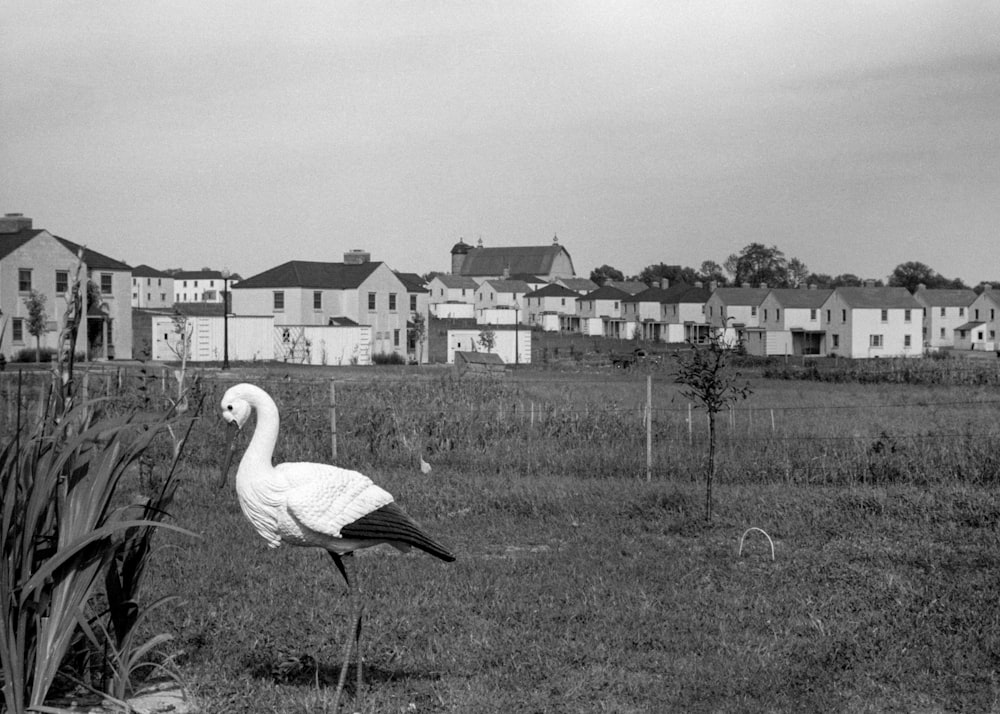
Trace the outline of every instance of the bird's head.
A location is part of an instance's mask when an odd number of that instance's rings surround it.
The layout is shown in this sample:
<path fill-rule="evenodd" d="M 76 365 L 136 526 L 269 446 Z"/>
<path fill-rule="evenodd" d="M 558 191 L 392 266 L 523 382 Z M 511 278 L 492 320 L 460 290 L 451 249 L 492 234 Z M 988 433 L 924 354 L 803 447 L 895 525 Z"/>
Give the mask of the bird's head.
<path fill-rule="evenodd" d="M 240 385 L 228 389 L 221 402 L 222 412 L 222 416 L 225 422 L 230 425 L 235 425 L 238 429 L 242 428 L 248 419 L 252 411 L 252 407 L 248 401 L 240 395 L 239 389 Z"/>

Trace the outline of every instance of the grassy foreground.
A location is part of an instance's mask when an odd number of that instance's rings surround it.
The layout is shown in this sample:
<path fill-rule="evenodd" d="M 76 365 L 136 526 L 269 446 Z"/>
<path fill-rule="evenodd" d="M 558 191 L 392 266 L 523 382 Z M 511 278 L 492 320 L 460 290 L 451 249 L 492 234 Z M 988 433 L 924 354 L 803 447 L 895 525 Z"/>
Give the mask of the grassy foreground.
<path fill-rule="evenodd" d="M 715 523 L 704 525 L 700 483 L 465 474 L 442 466 L 426 476 L 413 469 L 371 472 L 416 519 L 455 550 L 459 561 L 448 565 L 418 553 L 400 554 L 385 546 L 360 554 L 358 566 L 368 603 L 364 636 L 368 682 L 364 712 L 833 712 L 996 711 L 1000 706 L 1000 542 L 1000 497 L 993 488 L 906 485 L 839 487 L 774 484 L 717 486 Z M 176 546 L 154 556 L 149 589 L 158 595 L 179 593 L 186 604 L 162 613 L 152 629 L 177 633 L 177 664 L 202 712 L 322 712 L 335 682 L 346 597 L 339 578 L 324 552 L 285 548 L 271 552 L 242 519 L 231 484 L 221 492 L 211 487 L 214 471 L 188 472 L 175 501 L 176 523 L 204 534 L 203 542 L 168 536 Z M 762 534 L 750 533 L 738 557 L 739 536 L 750 526 L 763 527 L 774 539 L 775 561 Z"/>

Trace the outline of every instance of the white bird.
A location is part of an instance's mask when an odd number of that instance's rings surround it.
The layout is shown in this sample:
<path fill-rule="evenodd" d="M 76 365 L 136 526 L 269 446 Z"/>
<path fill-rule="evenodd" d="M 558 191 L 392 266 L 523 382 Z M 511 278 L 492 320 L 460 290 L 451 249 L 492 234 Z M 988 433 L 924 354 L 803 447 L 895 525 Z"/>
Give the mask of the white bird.
<path fill-rule="evenodd" d="M 221 403 L 224 421 L 241 429 L 254 409 L 257 413 L 256 428 L 237 469 L 236 490 L 242 511 L 259 535 L 274 549 L 282 544 L 323 548 L 329 553 L 348 586 L 352 610 L 343 647 L 343 662 L 332 710 L 336 712 L 347 674 L 352 645 L 357 654 L 357 695 L 360 699 L 362 683 L 362 658 L 360 644 L 362 608 L 352 556 L 355 550 L 386 543 L 404 551 L 413 546 L 449 563 L 456 557 L 446 548 L 428 535 L 394 503 L 392 495 L 375 484 L 364 474 L 325 464 L 301 462 L 272 465 L 272 459 L 279 428 L 279 416 L 276 404 L 265 391 L 253 385 L 242 383 L 228 389 Z M 223 483 L 227 475 L 233 451 L 230 446 L 223 468 Z"/>

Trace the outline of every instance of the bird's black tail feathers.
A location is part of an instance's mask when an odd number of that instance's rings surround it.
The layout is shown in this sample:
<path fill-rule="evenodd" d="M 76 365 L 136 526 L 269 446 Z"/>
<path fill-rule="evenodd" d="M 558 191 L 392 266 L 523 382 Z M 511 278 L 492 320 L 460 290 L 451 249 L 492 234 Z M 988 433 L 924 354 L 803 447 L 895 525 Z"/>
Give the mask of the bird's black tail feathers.
<path fill-rule="evenodd" d="M 416 522 L 394 503 L 391 502 L 341 528 L 341 537 L 346 539 L 383 540 L 400 542 L 420 549 L 446 562 L 454 561 L 455 557 L 449 550 L 425 533 Z"/>

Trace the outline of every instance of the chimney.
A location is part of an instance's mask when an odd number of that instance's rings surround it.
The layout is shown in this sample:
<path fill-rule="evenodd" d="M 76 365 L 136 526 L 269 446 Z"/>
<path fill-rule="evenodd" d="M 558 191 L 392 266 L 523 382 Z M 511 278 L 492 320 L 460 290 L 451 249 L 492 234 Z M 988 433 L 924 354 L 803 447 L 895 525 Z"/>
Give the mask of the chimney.
<path fill-rule="evenodd" d="M 665 278 L 661 278 L 659 287 L 664 290 L 668 289 L 669 287 L 669 279 Z"/>
<path fill-rule="evenodd" d="M 758 286 L 762 289 L 767 289 L 768 286 L 767 283 L 761 282 Z"/>
<path fill-rule="evenodd" d="M 16 233 L 22 230 L 30 230 L 32 227 L 32 218 L 26 217 L 21 213 L 6 213 L 0 220 L 0 234 L 7 234 Z"/>
<path fill-rule="evenodd" d="M 366 251 L 358 249 L 353 249 L 345 252 L 343 263 L 350 265 L 358 265 L 370 262 L 370 253 Z"/>
<path fill-rule="evenodd" d="M 510 277 L 510 271 L 509 266 L 505 266 L 503 270 L 502 277 L 504 280 L 508 280 Z"/>
<path fill-rule="evenodd" d="M 926 290 L 926 284 L 920 282 L 917 286 L 917 291 L 922 291 Z"/>

